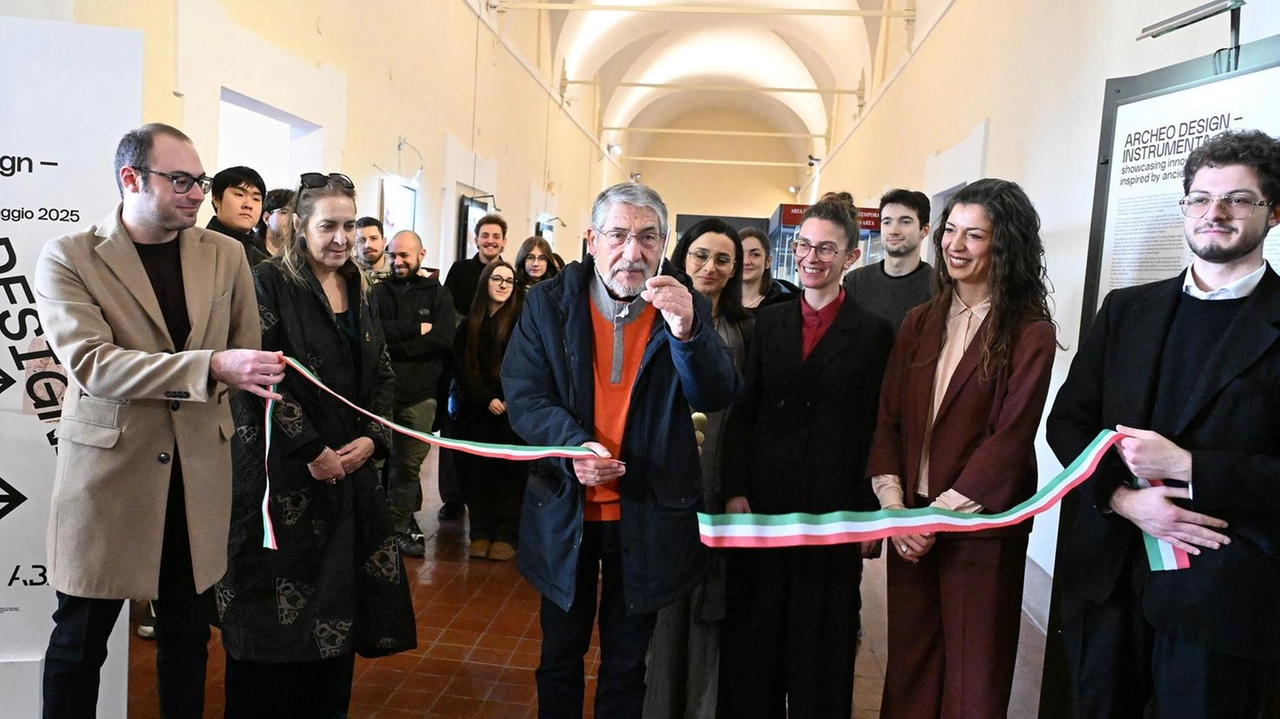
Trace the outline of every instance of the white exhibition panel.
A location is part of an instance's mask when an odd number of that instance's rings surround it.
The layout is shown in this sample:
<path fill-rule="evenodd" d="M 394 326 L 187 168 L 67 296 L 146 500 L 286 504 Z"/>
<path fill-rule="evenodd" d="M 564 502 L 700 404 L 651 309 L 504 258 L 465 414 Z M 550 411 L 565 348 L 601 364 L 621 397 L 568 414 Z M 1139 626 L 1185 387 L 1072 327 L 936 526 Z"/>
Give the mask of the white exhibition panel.
<path fill-rule="evenodd" d="M 4 687 L 1 714 L 19 719 L 39 716 L 41 667 L 56 599 L 46 577 L 46 529 L 56 456 L 55 430 L 65 388 L 65 373 L 48 350 L 35 308 L 32 277 L 41 245 L 50 238 L 85 228 L 106 216 L 119 200 L 112 169 L 116 145 L 124 132 L 141 124 L 143 39 L 140 32 L 0 16 L 0 144 L 0 345 L 0 442 L 6 458 L 0 465 L 0 687 Z M 127 707 L 127 614 L 125 610 L 111 640 L 109 658 L 103 672 L 98 717 L 124 719 Z"/>

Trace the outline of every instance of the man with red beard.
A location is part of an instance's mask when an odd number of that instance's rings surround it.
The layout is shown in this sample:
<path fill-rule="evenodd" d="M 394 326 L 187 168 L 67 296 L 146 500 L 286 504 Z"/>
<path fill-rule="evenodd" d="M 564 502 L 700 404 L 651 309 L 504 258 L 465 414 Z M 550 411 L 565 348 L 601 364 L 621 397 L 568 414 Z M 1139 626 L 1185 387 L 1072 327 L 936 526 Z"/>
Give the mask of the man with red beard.
<path fill-rule="evenodd" d="M 1263 239 L 1280 221 L 1280 142 L 1257 130 L 1218 134 L 1191 153 L 1184 167 L 1184 196 L 1179 202 L 1192 259 L 1189 268 L 1172 279 L 1114 291 L 1108 295 L 1081 346 L 1047 420 L 1047 439 L 1061 461 L 1071 462 L 1103 428 L 1127 435 L 1064 505 L 1055 579 L 1061 593 L 1065 650 L 1072 679 L 1074 711 L 1080 717 L 1138 717 L 1153 699 L 1159 717 L 1255 717 L 1274 692 L 1280 645 L 1280 419 L 1280 279 L 1263 258 Z M 1187 568 L 1161 572 L 1150 569 L 1143 545 L 1153 537 L 1189 554 Z"/>

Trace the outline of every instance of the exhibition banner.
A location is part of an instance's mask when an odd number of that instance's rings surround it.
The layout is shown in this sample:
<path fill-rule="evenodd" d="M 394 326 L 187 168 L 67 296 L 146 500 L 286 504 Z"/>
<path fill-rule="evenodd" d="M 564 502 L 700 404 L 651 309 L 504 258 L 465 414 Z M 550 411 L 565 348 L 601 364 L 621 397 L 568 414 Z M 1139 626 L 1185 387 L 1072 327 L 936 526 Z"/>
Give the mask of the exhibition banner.
<path fill-rule="evenodd" d="M 1280 115 L 1274 89 L 1280 81 L 1280 67 L 1273 67 L 1140 99 L 1118 106 L 1112 152 L 1106 218 L 1096 310 L 1110 290 L 1166 279 L 1184 270 L 1191 260 L 1178 201 L 1183 195 L 1183 168 L 1188 155 L 1208 139 L 1226 130 L 1257 129 L 1280 136 Z M 1273 237 L 1264 246 L 1264 252 L 1273 267 L 1280 267 L 1280 242 Z"/>
<path fill-rule="evenodd" d="M 0 466 L 0 652 L 0 686 L 4 686 L 4 716 L 39 717 L 40 671 L 52 624 L 55 595 L 48 582 L 45 540 L 57 447 L 56 429 L 66 385 L 65 372 L 49 349 L 35 304 L 33 270 L 43 242 L 53 237 L 83 229 L 109 214 L 119 200 L 113 173 L 114 149 L 124 132 L 141 124 L 142 84 L 142 34 L 138 32 L 0 16 L 0 144 L 0 346 L 0 442 L 7 459 Z M 127 632 L 118 625 L 103 674 L 98 717 L 124 719 L 127 696 Z M 127 626 L 127 612 L 122 612 L 121 625 Z"/>

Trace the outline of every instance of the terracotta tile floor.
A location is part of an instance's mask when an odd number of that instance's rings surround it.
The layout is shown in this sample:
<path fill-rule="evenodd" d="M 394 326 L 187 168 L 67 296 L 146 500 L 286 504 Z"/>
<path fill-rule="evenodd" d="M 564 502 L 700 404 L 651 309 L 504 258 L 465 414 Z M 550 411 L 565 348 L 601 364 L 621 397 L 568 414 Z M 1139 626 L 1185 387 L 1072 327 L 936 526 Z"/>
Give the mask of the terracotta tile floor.
<path fill-rule="evenodd" d="M 414 651 L 375 660 L 357 659 L 350 719 L 443 719 L 447 718 L 514 719 L 536 716 L 536 692 L 533 674 L 538 658 L 540 631 L 537 620 L 538 596 L 518 575 L 513 562 L 501 563 L 467 558 L 464 522 L 439 523 L 435 517 L 438 506 L 433 451 L 424 470 L 425 507 L 418 520 L 427 537 L 426 558 L 405 561 L 415 580 L 413 591 L 417 620 L 419 646 Z M 865 637 L 856 666 L 854 719 L 878 718 L 887 644 L 884 625 L 885 589 L 883 562 L 867 563 L 863 581 Z M 1044 643 L 1044 635 L 1024 615 L 1010 715 L 1014 719 L 1030 719 L 1036 716 Z M 129 719 L 159 719 L 154 664 L 154 643 L 130 636 Z M 205 718 L 223 717 L 223 653 L 216 632 L 210 650 Z M 594 642 L 588 657 L 586 716 L 590 717 L 599 654 Z M 131 627 L 136 628 L 138 613 L 136 606 Z"/>

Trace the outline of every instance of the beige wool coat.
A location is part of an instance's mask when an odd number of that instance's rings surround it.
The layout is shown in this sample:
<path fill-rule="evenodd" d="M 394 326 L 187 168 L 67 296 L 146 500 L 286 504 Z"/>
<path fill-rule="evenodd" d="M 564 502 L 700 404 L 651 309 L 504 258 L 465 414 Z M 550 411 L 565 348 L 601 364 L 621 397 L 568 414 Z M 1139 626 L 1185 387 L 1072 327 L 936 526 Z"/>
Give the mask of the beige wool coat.
<path fill-rule="evenodd" d="M 90 229 L 50 240 L 43 248 L 35 272 L 36 299 L 46 337 L 69 377 L 59 429 L 58 453 L 48 537 L 51 584 L 69 595 L 97 598 L 155 598 L 157 593 L 167 496 L 175 447 L 181 458 L 193 566 L 197 592 L 211 587 L 225 573 L 230 510 L 231 466 L 229 440 L 234 431 L 227 387 L 210 379 L 209 362 L 215 350 L 260 347 L 260 328 L 253 280 L 241 244 L 231 238 L 196 227 L 179 233 L 182 276 L 191 331 L 185 347 L 174 347 L 146 271 L 120 219 L 120 206 L 112 215 Z"/>

